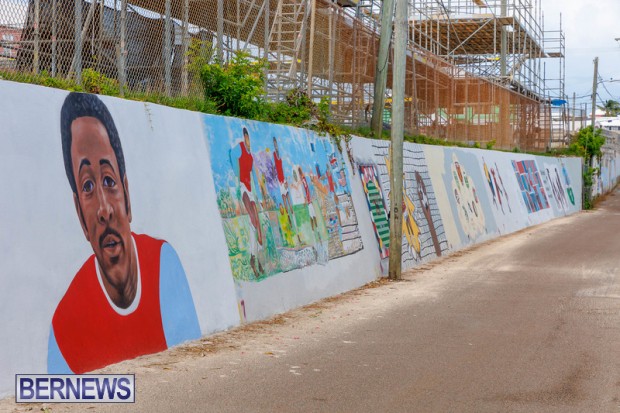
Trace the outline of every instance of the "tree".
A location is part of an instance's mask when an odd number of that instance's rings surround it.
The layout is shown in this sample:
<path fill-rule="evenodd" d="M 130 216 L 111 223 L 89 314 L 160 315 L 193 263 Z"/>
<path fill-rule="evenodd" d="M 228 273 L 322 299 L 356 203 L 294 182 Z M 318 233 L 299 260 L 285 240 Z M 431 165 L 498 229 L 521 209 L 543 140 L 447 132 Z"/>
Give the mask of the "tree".
<path fill-rule="evenodd" d="M 569 147 L 570 152 L 579 156 L 583 157 L 587 166 L 592 166 L 592 161 L 595 157 L 600 159 L 602 152 L 601 148 L 605 143 L 605 139 L 600 128 L 596 128 L 593 130 L 591 126 L 589 126 L 581 129 Z"/>
<path fill-rule="evenodd" d="M 612 100 L 608 100 L 604 102 L 603 106 L 596 106 L 600 109 L 604 110 L 605 112 L 605 116 L 617 116 L 620 112 L 620 104 L 618 101 Z"/>

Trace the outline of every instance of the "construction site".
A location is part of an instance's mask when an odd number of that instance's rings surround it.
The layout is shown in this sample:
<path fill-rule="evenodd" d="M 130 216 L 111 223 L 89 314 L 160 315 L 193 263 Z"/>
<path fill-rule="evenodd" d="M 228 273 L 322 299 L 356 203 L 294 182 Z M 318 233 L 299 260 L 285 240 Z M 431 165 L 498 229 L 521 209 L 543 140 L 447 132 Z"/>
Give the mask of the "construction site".
<path fill-rule="evenodd" d="M 88 67 L 116 80 L 131 91 L 172 95 L 201 95 L 203 90 L 191 66 L 196 50 L 225 64 L 239 49 L 268 61 L 266 92 L 269 100 L 283 100 L 291 89 L 304 90 L 315 101 L 327 97 L 334 122 L 354 127 L 368 125 L 372 114 L 379 43 L 382 1 L 377 0 L 76 0 L 0 0 L 0 70 L 47 74 L 54 77 L 75 77 Z M 449 141 L 492 145 L 496 148 L 540 151 L 568 145 L 567 112 L 564 85 L 564 62 L 565 40 L 561 26 L 553 30 L 545 30 L 542 0 L 409 0 L 405 101 L 405 130 Z M 391 122 L 391 72 L 389 68 L 383 120 L 387 128 Z"/>

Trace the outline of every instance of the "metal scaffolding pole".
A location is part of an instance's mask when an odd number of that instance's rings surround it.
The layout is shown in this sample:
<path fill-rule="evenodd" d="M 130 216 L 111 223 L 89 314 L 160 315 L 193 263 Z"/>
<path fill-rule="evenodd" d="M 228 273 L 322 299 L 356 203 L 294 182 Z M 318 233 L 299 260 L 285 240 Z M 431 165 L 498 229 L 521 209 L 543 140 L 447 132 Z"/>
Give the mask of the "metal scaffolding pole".
<path fill-rule="evenodd" d="M 119 77 L 120 93 L 123 97 L 127 79 L 126 70 L 126 59 L 127 53 L 126 49 L 127 13 L 127 0 L 121 0 L 120 23 L 120 43 L 117 52 Z"/>
<path fill-rule="evenodd" d="M 507 74 L 507 27 L 502 24 L 501 29 L 501 37 L 500 42 L 501 40 L 500 51 L 500 74 L 502 78 L 505 78 Z M 501 17 L 507 17 L 507 0 L 502 0 L 501 5 Z"/>
<path fill-rule="evenodd" d="M 33 70 L 35 74 L 39 74 L 40 70 L 40 0 L 35 0 L 34 3 L 34 47 L 33 66 Z"/>
<path fill-rule="evenodd" d="M 218 0 L 217 5 L 217 58 L 220 64 L 222 63 L 223 59 L 223 43 L 224 21 L 224 0 Z"/>
<path fill-rule="evenodd" d="M 316 0 L 311 0 L 311 18 L 309 40 L 308 68 L 307 73 L 308 76 L 307 81 L 307 93 L 310 98 L 312 98 L 313 64 L 314 42 L 315 31 L 316 9 Z"/>
<path fill-rule="evenodd" d="M 165 7 L 164 28 L 165 32 L 164 37 L 164 79 L 165 93 L 167 96 L 171 96 L 171 65 L 172 61 L 171 30 L 171 0 L 165 0 Z"/>
<path fill-rule="evenodd" d="M 54 77 L 57 75 L 57 0 L 53 0 L 52 5 L 52 35 L 51 42 L 52 40 L 51 47 L 52 51 L 51 62 L 51 76 Z"/>
<path fill-rule="evenodd" d="M 189 58 L 188 54 L 189 46 L 189 41 L 190 41 L 188 32 L 189 18 L 189 0 L 184 0 L 183 4 L 182 41 L 183 55 L 182 78 L 182 95 L 187 97 L 188 91 L 188 87 L 189 83 L 188 78 L 188 72 Z"/>
<path fill-rule="evenodd" d="M 74 53 L 74 63 L 73 68 L 75 75 L 75 80 L 78 85 L 80 85 L 82 80 L 82 69 L 82 37 L 81 33 L 82 17 L 82 0 L 74 0 L 74 38 L 75 42 Z"/>

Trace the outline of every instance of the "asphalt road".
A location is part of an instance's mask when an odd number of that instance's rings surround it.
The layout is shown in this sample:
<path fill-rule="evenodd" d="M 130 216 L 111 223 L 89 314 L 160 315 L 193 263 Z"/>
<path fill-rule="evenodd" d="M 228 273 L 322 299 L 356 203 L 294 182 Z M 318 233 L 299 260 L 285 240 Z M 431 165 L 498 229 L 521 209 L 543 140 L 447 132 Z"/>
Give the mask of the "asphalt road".
<path fill-rule="evenodd" d="M 0 403 L 0 409 L 24 411 L 48 408 L 50 412 L 81 411 L 202 412 L 620 412 L 620 195 L 611 195 L 595 212 L 584 212 L 529 229 L 471 249 L 407 274 L 405 281 L 366 288 L 295 311 L 266 322 L 210 338 L 158 355 L 145 357 L 108 368 L 104 372 L 136 373 L 137 404 L 128 406 L 98 405 L 19 405 L 7 400 Z"/>

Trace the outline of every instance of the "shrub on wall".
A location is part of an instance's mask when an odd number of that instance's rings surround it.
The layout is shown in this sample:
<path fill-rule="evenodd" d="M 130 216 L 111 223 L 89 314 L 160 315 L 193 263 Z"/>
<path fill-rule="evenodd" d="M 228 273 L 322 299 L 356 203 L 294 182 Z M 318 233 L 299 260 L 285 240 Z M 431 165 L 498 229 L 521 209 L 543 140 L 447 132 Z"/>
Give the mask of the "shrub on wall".
<path fill-rule="evenodd" d="M 216 57 L 212 63 L 204 64 L 200 72 L 200 76 L 203 84 L 205 99 L 209 104 L 214 106 L 220 114 L 259 120 L 266 118 L 268 106 L 264 98 L 264 90 L 266 61 L 262 59 L 254 59 L 246 51 L 237 51 L 229 62 L 222 64 Z"/>

